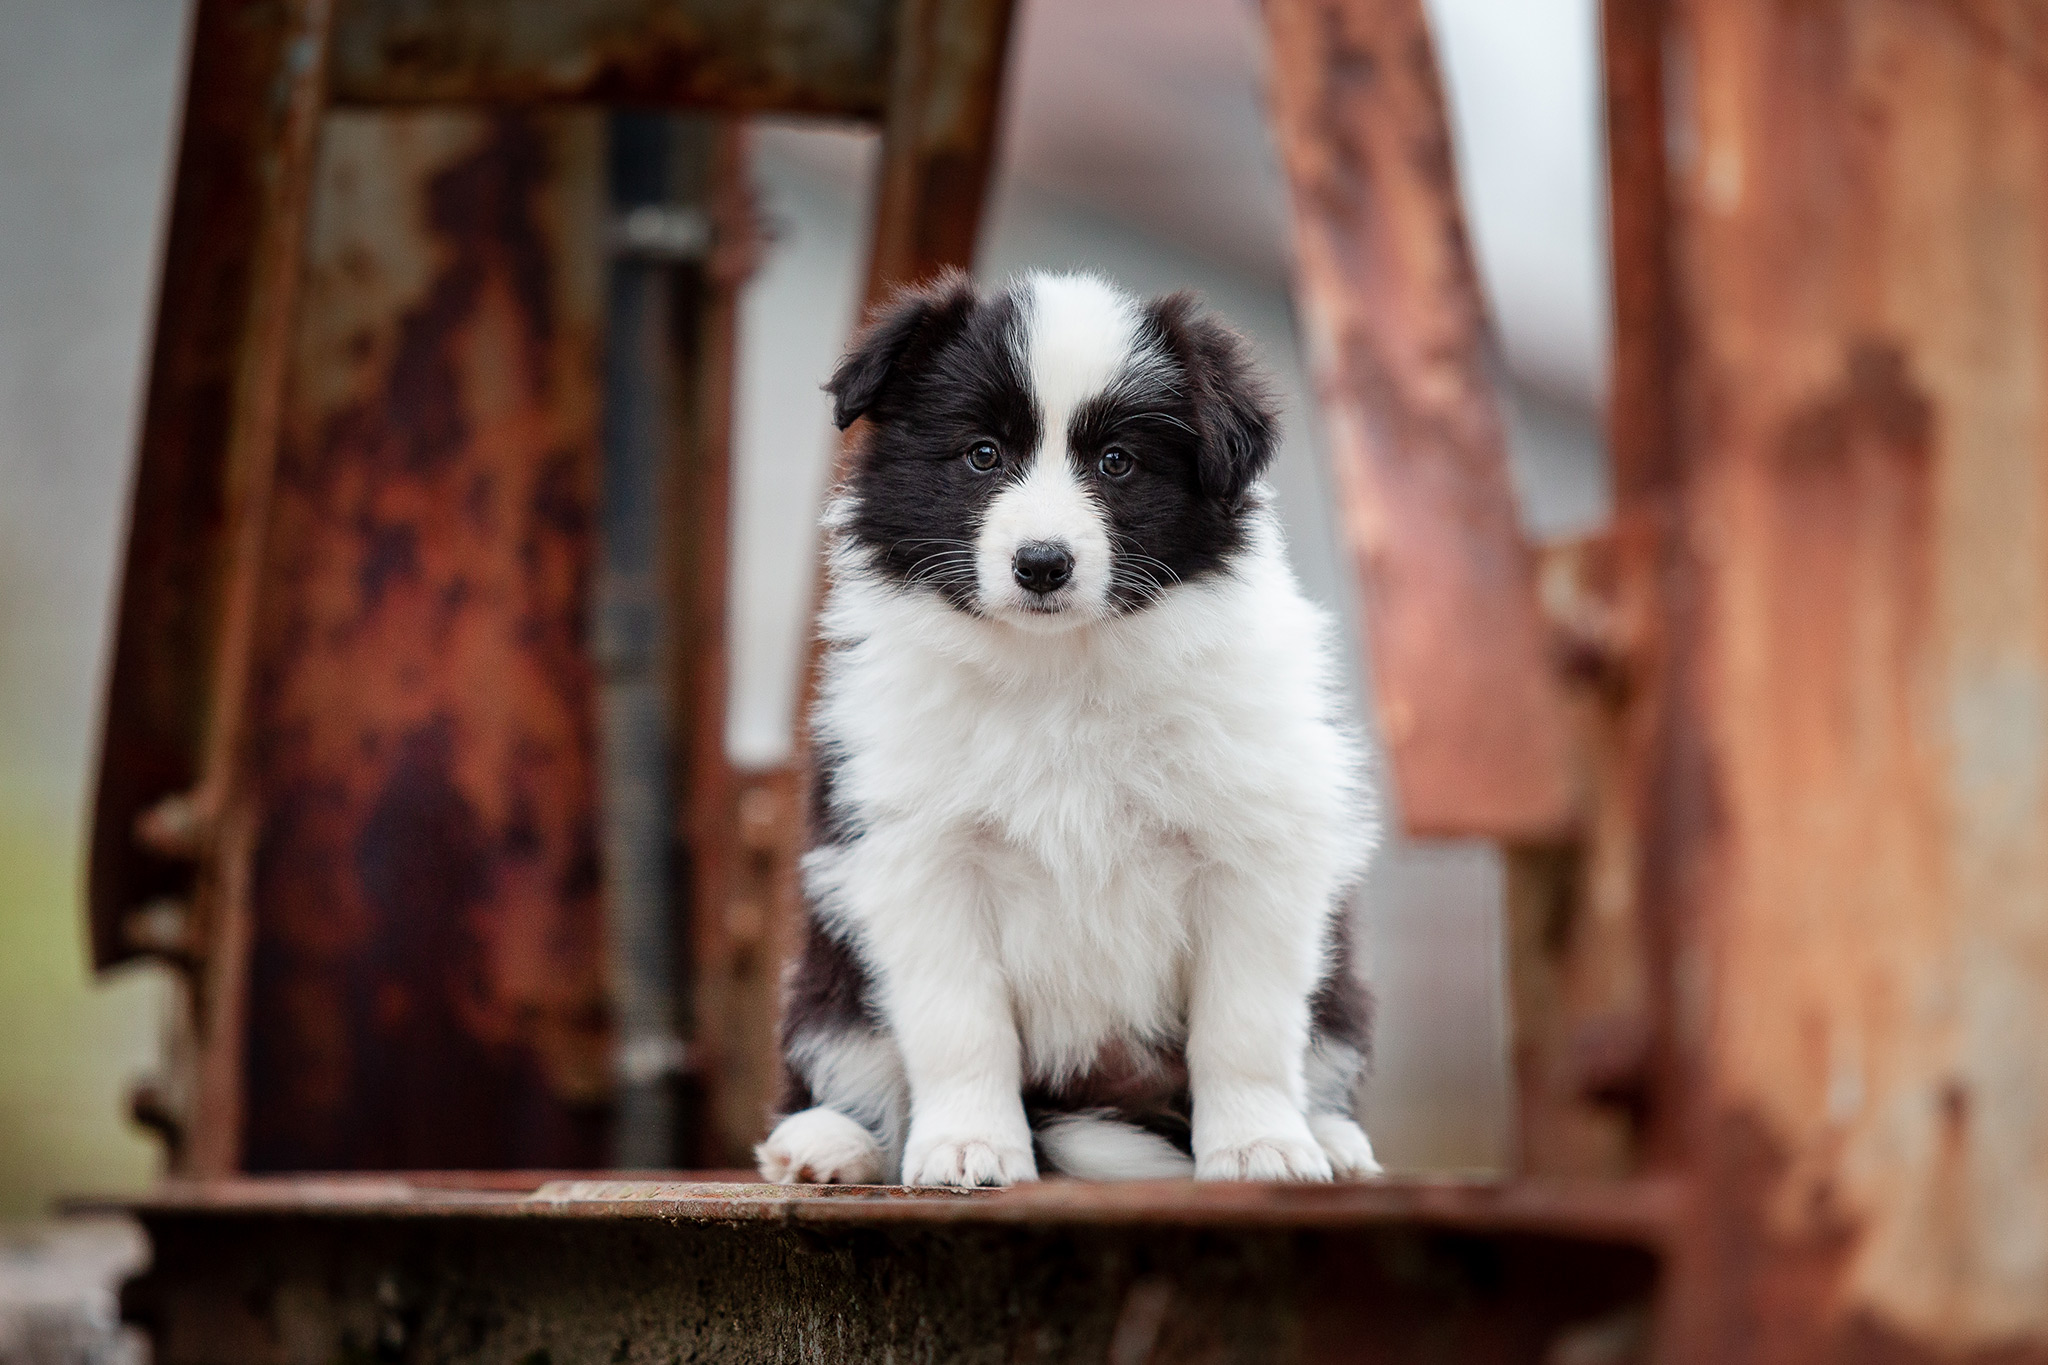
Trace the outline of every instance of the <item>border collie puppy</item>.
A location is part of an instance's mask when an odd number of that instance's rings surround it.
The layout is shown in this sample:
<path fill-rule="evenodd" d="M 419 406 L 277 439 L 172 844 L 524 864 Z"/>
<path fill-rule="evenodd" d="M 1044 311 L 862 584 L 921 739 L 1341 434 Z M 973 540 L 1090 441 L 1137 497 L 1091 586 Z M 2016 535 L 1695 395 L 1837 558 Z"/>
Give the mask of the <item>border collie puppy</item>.
<path fill-rule="evenodd" d="M 756 1156 L 769 1181 L 1003 1186 L 1051 1171 L 1092 1178 L 1323 1180 L 1376 1175 L 1379 1166 L 1351 1107 L 1365 1052 L 1366 998 L 1351 966 L 1345 910 L 1376 836 L 1359 746 L 1341 716 L 1328 623 L 1291 576 L 1264 472 L 1277 442 L 1273 403 L 1237 337 L 1183 294 L 1144 303 L 1090 276 L 1034 274 L 988 296 L 954 273 L 881 309 L 828 382 L 840 428 L 867 419 L 852 474 L 826 514 L 831 581 L 822 619 L 828 650 L 814 715 L 819 842 L 804 862 L 807 914 L 786 990 L 784 1115 Z"/>

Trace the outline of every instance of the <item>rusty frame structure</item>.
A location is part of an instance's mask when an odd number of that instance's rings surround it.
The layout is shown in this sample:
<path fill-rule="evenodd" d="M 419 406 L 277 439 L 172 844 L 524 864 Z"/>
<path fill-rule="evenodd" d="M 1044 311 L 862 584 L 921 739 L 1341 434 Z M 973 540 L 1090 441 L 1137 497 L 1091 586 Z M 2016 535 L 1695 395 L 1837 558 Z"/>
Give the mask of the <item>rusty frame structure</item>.
<path fill-rule="evenodd" d="M 764 1358 L 778 1353 L 978 1359 L 2048 1362 L 2048 1067 L 2048 841 L 2048 463 L 2039 277 L 2048 254 L 2048 30 L 2024 8 L 1946 0 L 1605 0 L 1603 26 L 1615 297 L 1612 525 L 1570 544 L 1530 545 L 1516 525 L 1483 305 L 1458 203 L 1445 104 L 1420 0 L 1265 0 L 1272 116 L 1295 205 L 1298 307 L 1330 431 L 1339 510 L 1363 585 L 1398 808 L 1413 833 L 1488 838 L 1506 847 L 1520 1162 L 1506 1182 L 1310 1190 L 1050 1186 L 982 1195 L 770 1191 L 703 1176 L 620 1181 L 501 1174 L 246 1180 L 249 1011 L 285 1012 L 247 985 L 293 875 L 330 878 L 338 856 L 477 915 L 489 900 L 434 859 L 388 866 L 343 840 L 279 857 L 280 790 L 358 810 L 323 784 L 278 782 L 323 716 L 360 713 L 376 679 L 279 665 L 340 650 L 369 578 L 321 590 L 319 546 L 379 531 L 315 497 L 342 447 L 425 527 L 462 509 L 444 467 L 516 481 L 588 441 L 573 292 L 537 290 L 525 261 L 569 256 L 581 227 L 558 191 L 567 128 L 487 119 L 443 147 L 416 127 L 383 152 L 406 186 L 468 176 L 449 199 L 497 206 L 472 236 L 451 202 L 442 228 L 471 305 L 435 338 L 418 308 L 345 326 L 320 287 L 377 254 L 322 217 L 350 179 L 319 137 L 325 108 L 593 102 L 843 114 L 884 128 L 869 294 L 969 257 L 989 165 L 1008 6 L 993 0 L 503 0 L 202 0 L 122 607 L 91 871 L 96 960 L 165 955 L 191 970 L 199 1031 L 191 1097 L 160 1094 L 141 1107 L 180 1140 L 179 1178 L 139 1205 L 160 1255 L 128 1300 L 167 1360 Z M 673 556 L 694 953 L 713 1162 L 745 1149 L 772 1036 L 773 978 L 801 824 L 797 774 L 733 775 L 717 751 L 724 546 L 711 528 Z M 599 914 L 574 852 L 588 800 L 479 820 L 525 762 L 588 763 L 587 686 L 563 589 L 586 550 L 589 490 L 574 458 L 524 497 L 538 531 L 465 533 L 524 588 L 475 594 L 546 658 L 530 683 L 560 734 L 480 783 L 454 740 L 415 724 L 357 737 L 441 779 L 386 822 L 525 869 L 558 948 Z M 728 207 L 709 323 L 684 377 L 701 397 L 675 493 L 699 527 L 722 527 L 731 296 L 744 272 L 744 209 Z M 372 361 L 411 339 L 430 360 L 487 341 L 527 357 L 488 452 Z M 546 1065 L 587 1076 L 595 978 L 560 971 Z M 386 580 L 427 560 L 387 531 Z M 381 376 L 385 392 L 317 383 L 309 375 Z M 501 649 L 461 657 L 521 676 Z M 403 1025 L 411 997 L 370 992 Z M 406 462 L 437 438 L 459 458 Z M 433 641 L 433 600 L 409 639 Z"/>

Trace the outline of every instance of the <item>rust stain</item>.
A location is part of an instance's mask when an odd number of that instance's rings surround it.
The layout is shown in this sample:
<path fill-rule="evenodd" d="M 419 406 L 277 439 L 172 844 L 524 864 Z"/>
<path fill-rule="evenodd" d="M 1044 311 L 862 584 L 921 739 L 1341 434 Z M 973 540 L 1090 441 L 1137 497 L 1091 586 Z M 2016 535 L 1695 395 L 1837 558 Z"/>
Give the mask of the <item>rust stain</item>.
<path fill-rule="evenodd" d="M 1864 1236 L 1861 1224 L 1826 1183 L 1804 1190 L 1801 1225 L 1788 1231 L 1779 1205 L 1788 1181 L 1797 1181 L 1797 1160 L 1767 1121 L 1752 1111 L 1733 1109 L 1714 1117 L 1706 1180 L 1725 1193 L 1713 1210 L 1712 1247 L 1722 1273 L 1714 1280 L 1712 1359 L 1760 1364 L 1806 1362 L 1816 1365 L 2041 1365 L 2048 1360 L 2048 1342 L 2029 1337 L 1962 1347 L 1913 1331 L 1845 1293 L 1850 1269 Z"/>
<path fill-rule="evenodd" d="M 287 444 L 282 456 L 260 642 L 253 781 L 264 810 L 256 856 L 246 1158 L 249 1169 L 584 1165 L 601 1162 L 607 1053 L 593 765 L 594 705 L 585 636 L 596 490 L 596 295 L 564 258 L 596 249 L 598 138 L 593 119 L 350 114 L 329 120 Z M 392 202 L 413 206 L 414 224 L 387 221 Z"/>
<path fill-rule="evenodd" d="M 1770 644 L 1773 659 L 1802 675 L 1797 708 L 1778 716 L 1778 761 L 1837 770 L 1868 749 L 1855 727 L 1872 726 L 1888 737 L 1915 729 L 1912 681 L 1927 647 L 1934 588 L 1932 403 L 1910 376 L 1903 351 L 1895 343 L 1861 342 L 1850 351 L 1840 387 L 1796 411 L 1785 421 L 1777 449 L 1770 532 Z M 1882 700 L 1869 696 L 1874 685 L 1886 690 Z"/>

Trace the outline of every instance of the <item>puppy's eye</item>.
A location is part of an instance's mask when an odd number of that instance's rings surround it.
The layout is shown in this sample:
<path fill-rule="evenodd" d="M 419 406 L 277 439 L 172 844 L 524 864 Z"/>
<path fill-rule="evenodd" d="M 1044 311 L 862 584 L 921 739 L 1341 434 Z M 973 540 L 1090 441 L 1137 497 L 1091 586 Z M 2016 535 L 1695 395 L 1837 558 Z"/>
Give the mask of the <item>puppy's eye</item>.
<path fill-rule="evenodd" d="M 1128 474 L 1135 465 L 1128 453 L 1119 448 L 1111 448 L 1103 453 L 1098 463 L 1098 469 L 1106 478 L 1119 479 Z"/>
<path fill-rule="evenodd" d="M 969 447 L 964 458 L 973 470 L 984 473 L 994 470 L 1000 462 L 1000 452 L 992 441 L 978 441 Z"/>

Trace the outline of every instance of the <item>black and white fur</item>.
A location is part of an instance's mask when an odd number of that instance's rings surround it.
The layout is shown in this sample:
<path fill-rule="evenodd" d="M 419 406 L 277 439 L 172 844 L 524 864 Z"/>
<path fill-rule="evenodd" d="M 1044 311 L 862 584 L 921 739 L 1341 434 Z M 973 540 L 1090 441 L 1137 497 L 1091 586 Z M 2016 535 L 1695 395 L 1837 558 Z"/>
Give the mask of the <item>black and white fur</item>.
<path fill-rule="evenodd" d="M 1376 837 L 1358 744 L 1341 717 L 1328 622 L 1293 579 L 1263 474 L 1276 446 L 1272 405 L 1238 338 L 1183 295 L 1142 303 L 1093 277 L 1034 274 L 987 296 L 956 274 L 900 297 L 874 320 L 829 381 L 839 426 L 868 420 L 853 472 L 827 514 L 831 583 L 822 619 L 828 650 L 815 714 L 819 843 L 804 862 L 807 916 L 785 1003 L 786 1115 L 756 1152 L 767 1180 L 1000 1186 L 1052 1171 L 1097 1178 L 1331 1179 L 1370 1176 L 1380 1168 L 1351 1108 L 1365 1050 L 1366 1000 L 1352 969 L 1344 909 Z"/>

